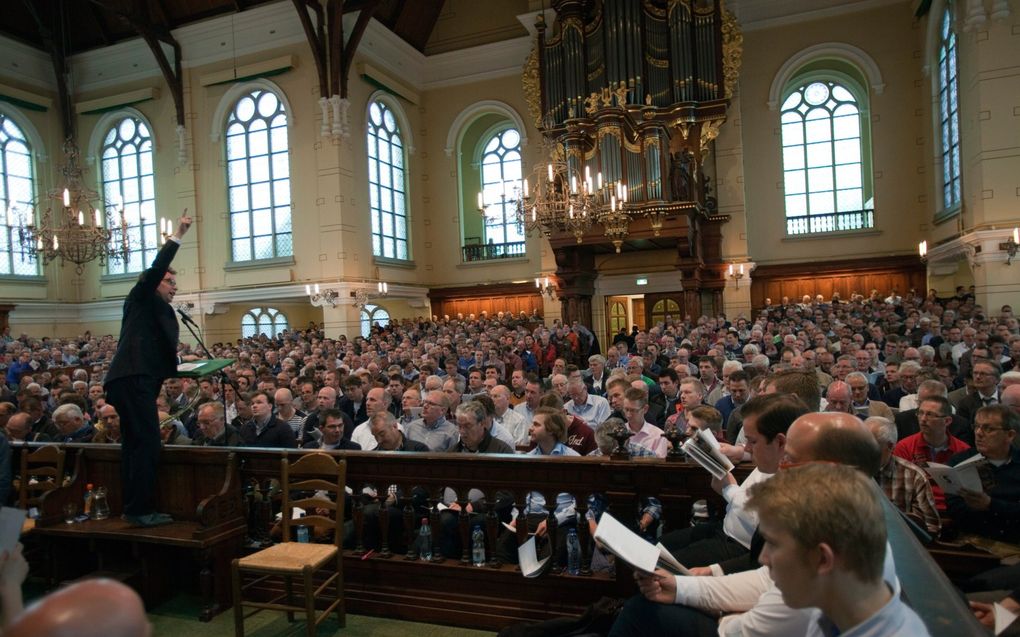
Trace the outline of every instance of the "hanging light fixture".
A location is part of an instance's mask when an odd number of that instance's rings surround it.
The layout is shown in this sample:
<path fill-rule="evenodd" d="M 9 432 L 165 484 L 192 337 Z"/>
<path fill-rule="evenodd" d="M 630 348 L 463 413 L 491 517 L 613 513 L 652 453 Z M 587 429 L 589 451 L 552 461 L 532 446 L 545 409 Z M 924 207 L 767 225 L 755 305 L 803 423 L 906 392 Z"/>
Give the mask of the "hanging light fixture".
<path fill-rule="evenodd" d="M 24 218 L 24 211 L 8 210 L 8 224 L 19 226 L 19 236 L 24 254 L 30 258 L 40 260 L 46 265 L 59 258 L 62 266 L 67 260 L 74 263 L 78 274 L 82 274 L 84 264 L 97 259 L 102 266 L 108 261 L 122 262 L 127 259 L 131 249 L 126 218 L 122 206 L 110 206 L 103 214 L 98 193 L 85 186 L 79 161 L 80 152 L 73 139 L 68 138 L 63 145 L 64 163 L 61 169 L 62 184 L 46 194 L 47 208 L 40 214 L 38 223 Z M 41 208 L 44 203 L 41 199 L 36 205 Z M 114 228 L 118 231 L 114 240 Z"/>

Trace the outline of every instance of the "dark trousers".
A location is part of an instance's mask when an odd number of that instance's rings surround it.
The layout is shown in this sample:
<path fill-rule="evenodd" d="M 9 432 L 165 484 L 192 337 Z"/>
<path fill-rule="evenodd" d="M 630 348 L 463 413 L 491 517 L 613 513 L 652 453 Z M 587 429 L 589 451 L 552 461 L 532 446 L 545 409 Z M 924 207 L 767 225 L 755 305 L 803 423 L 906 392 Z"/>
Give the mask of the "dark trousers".
<path fill-rule="evenodd" d="M 630 597 L 621 610 L 610 632 L 608 637 L 643 637 L 651 635 L 663 637 L 674 636 L 681 637 L 716 637 L 718 633 L 718 621 L 706 614 L 688 607 L 674 604 L 662 604 L 650 601 L 641 595 Z"/>
<path fill-rule="evenodd" d="M 722 562 L 748 553 L 748 549 L 723 533 L 721 523 L 698 524 L 698 525 L 664 534 L 660 540 L 670 553 L 683 565 L 689 567 L 700 567 Z"/>
<path fill-rule="evenodd" d="M 121 421 L 122 443 L 121 474 L 125 514 L 137 516 L 154 513 L 154 494 L 161 443 L 156 400 L 162 381 L 150 376 L 130 376 L 114 380 L 106 385 L 107 402 L 115 407 Z"/>

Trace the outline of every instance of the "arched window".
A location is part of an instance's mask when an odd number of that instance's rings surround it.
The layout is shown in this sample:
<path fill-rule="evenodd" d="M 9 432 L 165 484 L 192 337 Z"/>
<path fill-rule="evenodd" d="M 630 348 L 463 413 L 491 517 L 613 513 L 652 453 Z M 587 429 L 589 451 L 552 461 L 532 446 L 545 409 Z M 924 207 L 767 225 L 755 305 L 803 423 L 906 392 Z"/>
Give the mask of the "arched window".
<path fill-rule="evenodd" d="M 232 260 L 236 262 L 292 256 L 293 249 L 287 113 L 283 101 L 272 91 L 259 87 L 238 98 L 228 117 L 226 132 L 226 151 L 229 194 L 230 228 Z"/>
<path fill-rule="evenodd" d="M 107 266 L 109 274 L 122 274 L 142 271 L 152 262 L 159 247 L 157 238 L 153 163 L 153 142 L 151 133 L 145 122 L 135 117 L 125 117 L 113 123 L 104 136 L 101 149 L 103 201 L 108 212 L 122 208 L 127 228 L 128 259 L 121 261 L 108 261 Z M 120 246 L 125 240 L 117 215 L 107 215 L 108 226 L 111 230 L 111 246 Z"/>
<path fill-rule="evenodd" d="M 408 242 L 405 155 L 403 136 L 395 114 L 389 105 L 380 100 L 374 100 L 370 105 L 368 111 L 367 143 L 372 246 L 372 254 L 377 257 L 405 260 L 409 259 Z"/>
<path fill-rule="evenodd" d="M 651 323 L 655 324 L 660 322 L 664 323 L 667 316 L 676 317 L 680 315 L 680 307 L 677 301 L 673 299 L 660 299 L 654 303 L 651 313 Z"/>
<path fill-rule="evenodd" d="M 850 82 L 827 79 L 801 79 L 787 96 L 781 107 L 782 142 L 787 233 L 793 235 L 866 229 L 874 226 L 874 210 L 871 198 L 870 171 L 865 168 L 866 153 L 862 122 L 863 96 L 856 95 Z"/>
<path fill-rule="evenodd" d="M 387 310 L 380 306 L 369 304 L 364 306 L 360 313 L 361 333 L 362 337 L 367 338 L 369 337 L 372 326 L 377 323 L 383 327 L 388 325 L 390 318 Z"/>
<path fill-rule="evenodd" d="M 250 338 L 263 334 L 271 338 L 277 336 L 288 328 L 288 320 L 283 313 L 274 308 L 267 307 L 263 308 L 253 308 L 244 314 L 241 323 L 241 332 L 242 338 Z"/>
<path fill-rule="evenodd" d="M 520 148 L 521 134 L 514 128 L 508 128 L 495 132 L 483 141 L 484 147 L 481 164 L 481 190 L 483 194 L 484 214 L 484 244 L 505 244 L 525 241 L 523 229 L 516 221 L 516 189 L 521 188 L 522 168 Z"/>
<path fill-rule="evenodd" d="M 0 275 L 21 275 L 32 276 L 40 274 L 37 263 L 28 256 L 27 245 L 22 244 L 19 232 L 23 220 L 34 219 L 33 201 L 35 190 L 32 149 L 24 132 L 7 114 L 0 110 L 0 204 L 4 213 L 2 231 L 0 235 Z"/>
<path fill-rule="evenodd" d="M 948 209 L 958 206 L 961 200 L 961 182 L 957 63 L 957 40 L 953 30 L 951 4 L 947 2 L 942 17 L 938 55 L 938 86 L 943 188 L 943 207 Z"/>

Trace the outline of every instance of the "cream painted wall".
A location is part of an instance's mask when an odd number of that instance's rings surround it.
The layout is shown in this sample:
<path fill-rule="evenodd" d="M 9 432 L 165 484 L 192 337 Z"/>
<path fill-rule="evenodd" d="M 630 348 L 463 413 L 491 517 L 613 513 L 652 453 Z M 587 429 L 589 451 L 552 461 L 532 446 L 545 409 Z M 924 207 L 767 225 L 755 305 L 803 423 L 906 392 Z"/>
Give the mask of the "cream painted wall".
<path fill-rule="evenodd" d="M 922 236 L 921 227 L 925 205 L 917 200 L 927 192 L 927 177 L 918 172 L 923 163 L 918 143 L 927 124 L 922 116 L 927 99 L 920 66 L 920 29 L 914 24 L 910 4 L 905 2 L 868 11 L 811 22 L 744 33 L 744 67 L 740 81 L 740 109 L 731 118 L 739 117 L 744 153 L 744 194 L 746 202 L 748 249 L 758 265 L 830 259 L 843 259 L 911 253 Z M 832 238 L 786 239 L 778 111 L 769 110 L 767 103 L 770 85 L 783 63 L 806 47 L 828 42 L 848 43 L 865 51 L 879 66 L 886 87 L 882 93 L 870 92 L 870 110 L 872 123 L 875 195 L 875 232 Z"/>
<path fill-rule="evenodd" d="M 424 92 L 421 110 L 423 118 L 420 140 L 423 192 L 426 218 L 423 251 L 415 258 L 420 269 L 419 281 L 432 286 L 454 286 L 533 279 L 542 268 L 539 245 L 548 248 L 548 243 L 536 237 L 528 238 L 528 259 L 507 261 L 502 263 L 461 263 L 460 208 L 466 206 L 468 214 L 475 214 L 476 200 L 461 202 L 457 182 L 457 155 L 447 157 L 444 151 L 448 132 L 455 119 L 464 109 L 481 100 L 498 99 L 510 105 L 524 121 L 529 144 L 522 151 L 525 167 L 541 160 L 539 134 L 531 123 L 519 76 L 510 76 L 467 85 Z M 556 269 L 553 263 L 547 271 Z"/>
<path fill-rule="evenodd" d="M 967 228 L 1016 222 L 1020 135 L 1014 111 L 1017 97 L 1015 65 L 1002 69 L 1002 60 L 1020 58 L 1016 11 L 1006 22 L 960 36 L 965 156 L 965 212 L 962 218 L 933 227 L 935 185 L 931 79 L 925 75 L 927 18 L 915 22 L 910 1 L 836 17 L 746 31 L 741 79 L 712 154 L 720 212 L 732 218 L 723 228 L 723 259 L 734 262 L 785 263 L 913 253 L 920 238 L 933 243 Z M 184 68 L 188 162 L 178 166 L 173 103 L 159 76 L 77 96 L 89 100 L 152 85 L 161 89 L 159 98 L 133 106 L 150 118 L 156 138 L 157 206 L 161 214 L 174 217 L 187 205 L 198 217 L 176 260 L 182 294 L 229 292 L 247 300 L 230 299 L 228 313 L 201 317 L 212 341 L 237 338 L 242 311 L 263 303 L 285 308 L 294 326 L 327 318 L 299 294 L 284 299 L 260 300 L 259 287 L 321 283 L 383 280 L 428 288 L 526 280 L 557 268 L 547 241 L 530 237 L 527 259 L 461 264 L 461 206 L 476 214 L 458 187 L 458 158 L 443 152 L 457 116 L 484 99 L 508 103 L 524 121 L 529 144 L 524 150 L 525 169 L 542 160 L 539 142 L 517 74 L 436 87 L 390 69 L 398 80 L 418 88 L 417 103 L 393 96 L 407 122 L 408 174 L 412 263 L 399 265 L 375 262 L 371 254 L 365 142 L 367 101 L 379 87 L 353 71 L 350 80 L 350 137 L 340 142 L 321 137 L 316 73 L 305 43 L 296 43 L 237 57 L 238 66 L 283 55 L 294 55 L 295 68 L 269 79 L 283 90 L 290 105 L 291 187 L 295 225 L 293 262 L 228 271 L 223 268 L 229 259 L 227 201 L 222 138 L 214 141 L 210 133 L 223 127 L 213 116 L 229 85 L 201 87 L 203 75 L 231 68 L 231 60 Z M 876 232 L 862 235 L 785 240 L 778 112 L 767 108 L 769 86 L 783 62 L 808 46 L 842 41 L 864 50 L 879 66 L 886 89 L 870 95 L 876 199 Z M 126 295 L 131 283 L 100 281 L 98 266 L 89 264 L 80 278 L 71 267 L 48 266 L 45 284 L 0 282 L 0 299 L 9 302 L 97 302 Z M 40 193 L 53 185 L 59 166 L 60 132 L 56 110 L 43 113 L 20 111 L 36 127 L 51 158 L 36 165 Z M 598 267 L 608 274 L 656 272 L 673 262 L 674 254 L 600 255 Z M 13 322 L 13 329 L 37 335 L 78 333 L 83 327 L 55 311 L 53 321 Z M 395 319 L 430 313 L 396 298 L 381 301 Z M 728 311 L 747 308 L 748 278 L 738 288 L 728 287 L 724 295 Z M 331 330 L 353 330 L 357 322 L 356 311 L 346 309 L 325 319 Z M 964 263 L 958 274 L 931 278 L 938 289 L 974 279 Z M 79 116 L 79 136 L 85 146 L 99 116 Z M 979 282 L 991 285 L 1009 272 L 987 268 Z M 115 331 L 118 324 L 103 317 L 93 331 Z M 2 81 L 41 94 L 45 92 L 3 76 Z M 596 318 L 603 314 L 601 296 L 592 300 Z M 548 303 L 547 316 L 558 316 L 558 304 Z M 508 28 L 512 25 L 506 12 L 497 22 Z M 447 8 L 462 14 L 461 3 Z"/>

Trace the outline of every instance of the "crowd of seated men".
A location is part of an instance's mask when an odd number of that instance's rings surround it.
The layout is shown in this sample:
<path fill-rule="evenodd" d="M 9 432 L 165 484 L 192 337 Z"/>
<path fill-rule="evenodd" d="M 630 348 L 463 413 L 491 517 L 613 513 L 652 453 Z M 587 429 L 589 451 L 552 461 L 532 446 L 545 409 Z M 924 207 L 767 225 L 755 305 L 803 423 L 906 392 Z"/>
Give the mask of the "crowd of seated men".
<path fill-rule="evenodd" d="M 950 298 L 870 294 L 770 302 L 753 317 L 670 317 L 646 329 L 622 330 L 602 348 L 589 328 L 509 315 L 405 320 L 373 328 L 368 338 L 327 338 L 316 328 L 211 345 L 213 356 L 236 359 L 221 378 L 167 380 L 158 401 L 164 442 L 171 444 L 466 453 L 531 453 L 537 455 L 605 455 L 613 449 L 602 427 L 629 429 L 631 456 L 665 456 L 671 446 L 666 432 L 710 430 L 732 461 L 753 461 L 758 467 L 741 485 L 730 479 L 712 483 L 728 504 L 724 517 L 693 530 L 671 530 L 662 541 L 703 575 L 721 577 L 757 566 L 757 517 L 747 505 L 751 487 L 773 476 L 789 452 L 787 430 L 801 415 L 822 414 L 833 422 L 858 422 L 876 450 L 876 477 L 889 499 L 931 534 L 965 539 L 1005 557 L 1020 552 L 1020 464 L 1015 463 L 1020 391 L 1020 329 L 1009 305 L 990 315 L 963 291 Z M 6 434 L 0 456 L 1 489 L 10 487 L 8 440 L 118 443 L 120 434 L 119 416 L 103 399 L 102 377 L 116 347 L 115 339 L 87 334 L 65 340 L 3 337 L 1 363 L 7 382 L 0 393 L 0 421 Z M 956 464 L 980 453 L 985 491 L 945 495 L 925 471 L 929 463 Z M 652 538 L 657 535 L 658 510 L 647 506 L 628 515 L 630 524 Z M 1012 591 L 1019 573 L 1009 569 L 966 584 L 975 591 L 994 583 Z M 553 505 L 560 525 L 577 524 L 572 496 L 563 493 Z M 393 491 L 383 488 L 361 495 L 383 509 L 395 500 Z M 800 406 L 761 404 L 770 392 L 797 397 Z M 522 520 L 547 510 L 546 503 L 529 497 Z M 518 513 L 504 506 L 499 512 L 512 526 Z M 597 504 L 588 510 L 593 525 L 603 511 Z M 182 344 L 181 357 L 194 355 Z"/>

